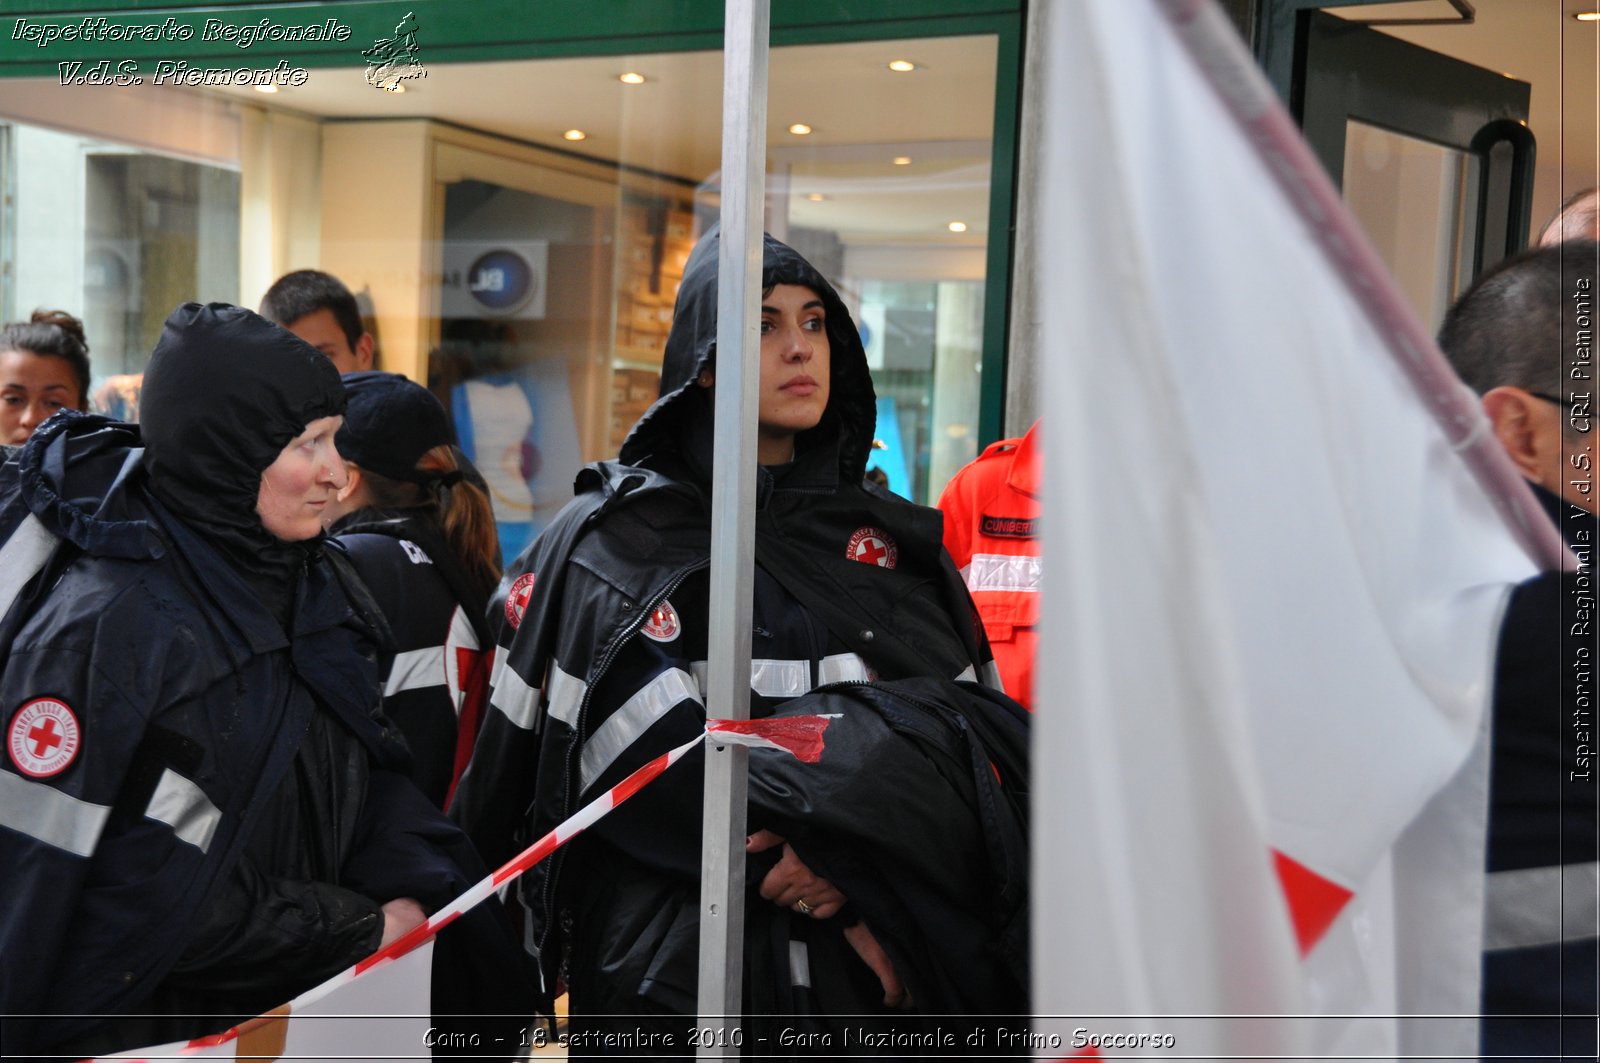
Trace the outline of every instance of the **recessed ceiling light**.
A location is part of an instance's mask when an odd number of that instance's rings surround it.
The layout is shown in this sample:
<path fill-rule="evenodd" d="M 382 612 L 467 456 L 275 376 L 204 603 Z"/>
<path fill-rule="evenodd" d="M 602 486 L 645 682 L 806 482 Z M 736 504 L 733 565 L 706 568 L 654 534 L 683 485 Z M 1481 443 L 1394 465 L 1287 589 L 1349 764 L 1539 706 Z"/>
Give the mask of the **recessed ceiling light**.
<path fill-rule="evenodd" d="M 586 139 L 587 135 L 583 130 L 577 129 L 568 129 L 561 134 L 565 140 L 574 142 Z"/>
<path fill-rule="evenodd" d="M 1576 13 L 1572 16 L 1577 20 L 1583 22 L 1591 22 L 1600 21 L 1600 11 L 1585 11 Z"/>
<path fill-rule="evenodd" d="M 633 85 L 637 85 L 645 83 L 646 79 L 644 75 L 636 72 L 629 71 L 619 75 L 618 80 L 624 84 Z"/>
<path fill-rule="evenodd" d="M 804 123 L 793 123 L 788 128 L 788 132 L 794 135 L 801 136 L 812 134 L 813 130 L 811 126 Z"/>
<path fill-rule="evenodd" d="M 822 202 L 827 200 L 828 198 L 825 194 L 817 192 L 807 194 L 805 198 L 809 201 L 814 202 Z"/>
<path fill-rule="evenodd" d="M 267 94 L 274 94 L 279 91 L 279 87 L 274 84 L 259 84 L 254 86 L 255 91 Z"/>
<path fill-rule="evenodd" d="M 902 59 L 896 59 L 887 64 L 888 69 L 895 72 L 910 72 L 916 70 L 916 64 L 908 60 Z"/>
<path fill-rule="evenodd" d="M 961 233 L 967 231 L 967 224 L 961 221 L 950 221 L 947 226 L 948 230 L 953 233 Z"/>
<path fill-rule="evenodd" d="M 392 93 L 398 94 L 402 94 L 406 92 L 408 88 L 402 83 L 396 82 L 392 84 L 385 86 L 386 90 Z"/>
<path fill-rule="evenodd" d="M 912 160 L 910 156 L 895 156 L 892 161 L 895 166 L 903 166 L 911 164 Z"/>

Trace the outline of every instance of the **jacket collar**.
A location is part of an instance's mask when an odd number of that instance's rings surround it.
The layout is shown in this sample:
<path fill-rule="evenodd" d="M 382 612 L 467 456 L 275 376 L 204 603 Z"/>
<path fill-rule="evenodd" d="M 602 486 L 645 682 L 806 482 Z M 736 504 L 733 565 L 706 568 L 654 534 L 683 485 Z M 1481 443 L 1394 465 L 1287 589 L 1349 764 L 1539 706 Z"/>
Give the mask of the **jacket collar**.
<path fill-rule="evenodd" d="M 1039 450 L 1040 443 L 1039 434 L 1041 421 L 1036 421 L 1018 443 L 1007 479 L 1008 486 L 1022 493 L 1036 497 L 1039 489 L 1042 456 Z"/>

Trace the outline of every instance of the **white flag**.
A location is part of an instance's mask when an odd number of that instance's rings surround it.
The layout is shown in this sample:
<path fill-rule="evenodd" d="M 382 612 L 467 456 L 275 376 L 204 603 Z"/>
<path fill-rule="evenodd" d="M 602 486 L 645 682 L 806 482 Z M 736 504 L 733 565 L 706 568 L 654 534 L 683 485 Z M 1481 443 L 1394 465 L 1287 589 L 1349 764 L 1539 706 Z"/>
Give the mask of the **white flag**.
<path fill-rule="evenodd" d="M 1036 1011 L 1086 1017 L 1056 1026 L 1069 1048 L 1279 1057 L 1312 1051 L 1395 1054 L 1409 1036 L 1391 1017 L 1421 1009 L 1476 1012 L 1482 837 L 1482 735 L 1500 615 L 1510 586 L 1535 570 L 1492 497 L 1533 504 L 1501 456 L 1481 447 L 1469 463 L 1427 407 L 1437 402 L 1458 416 L 1453 435 L 1471 437 L 1475 405 L 1439 368 L 1440 357 L 1379 276 L 1336 258 L 1362 243 L 1336 199 L 1283 189 L 1306 179 L 1271 142 L 1288 124 L 1242 47 L 1203 68 L 1193 53 L 1224 17 L 1207 3 L 1085 0 L 1047 8 L 1036 264 L 1045 382 L 1044 610 L 1037 721 Z M 1421 1031 L 1430 1047 L 1474 1053 L 1475 1023 Z M 1413 858 L 1444 832 L 1458 832 L 1428 863 Z M 1206 1017 L 1369 1015 L 1350 1021 Z M 1417 912 L 1415 887 L 1430 875 L 1430 910 Z M 1126 1039 L 1165 1031 L 1177 1044 Z"/>

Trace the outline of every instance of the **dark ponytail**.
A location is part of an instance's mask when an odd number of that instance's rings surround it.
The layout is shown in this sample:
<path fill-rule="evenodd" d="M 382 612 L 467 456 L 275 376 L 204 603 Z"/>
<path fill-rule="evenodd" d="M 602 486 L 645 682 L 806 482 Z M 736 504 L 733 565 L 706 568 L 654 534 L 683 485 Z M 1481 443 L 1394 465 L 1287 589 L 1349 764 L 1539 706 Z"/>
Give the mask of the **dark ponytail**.
<path fill-rule="evenodd" d="M 417 463 L 416 470 L 427 475 L 424 484 L 398 480 L 365 469 L 361 470 L 364 484 L 376 508 L 387 510 L 424 509 L 431 513 L 439 523 L 447 543 L 469 578 L 487 591 L 492 591 L 500 577 L 498 537 L 490 500 L 482 489 L 464 477 L 453 446 L 441 445 L 424 453 Z"/>

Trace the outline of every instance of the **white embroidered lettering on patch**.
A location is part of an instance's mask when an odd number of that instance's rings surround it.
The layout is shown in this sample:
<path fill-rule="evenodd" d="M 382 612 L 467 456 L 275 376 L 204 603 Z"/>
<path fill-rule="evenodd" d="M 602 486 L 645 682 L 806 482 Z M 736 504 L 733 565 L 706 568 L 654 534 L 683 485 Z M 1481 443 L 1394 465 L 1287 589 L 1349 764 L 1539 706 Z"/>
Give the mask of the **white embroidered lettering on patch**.
<path fill-rule="evenodd" d="M 12 762 L 21 773 L 36 779 L 53 777 L 65 770 L 75 761 L 81 747 L 81 733 L 77 717 L 69 706 L 56 698 L 42 697 L 26 702 L 13 718 L 7 737 L 7 750 Z"/>

